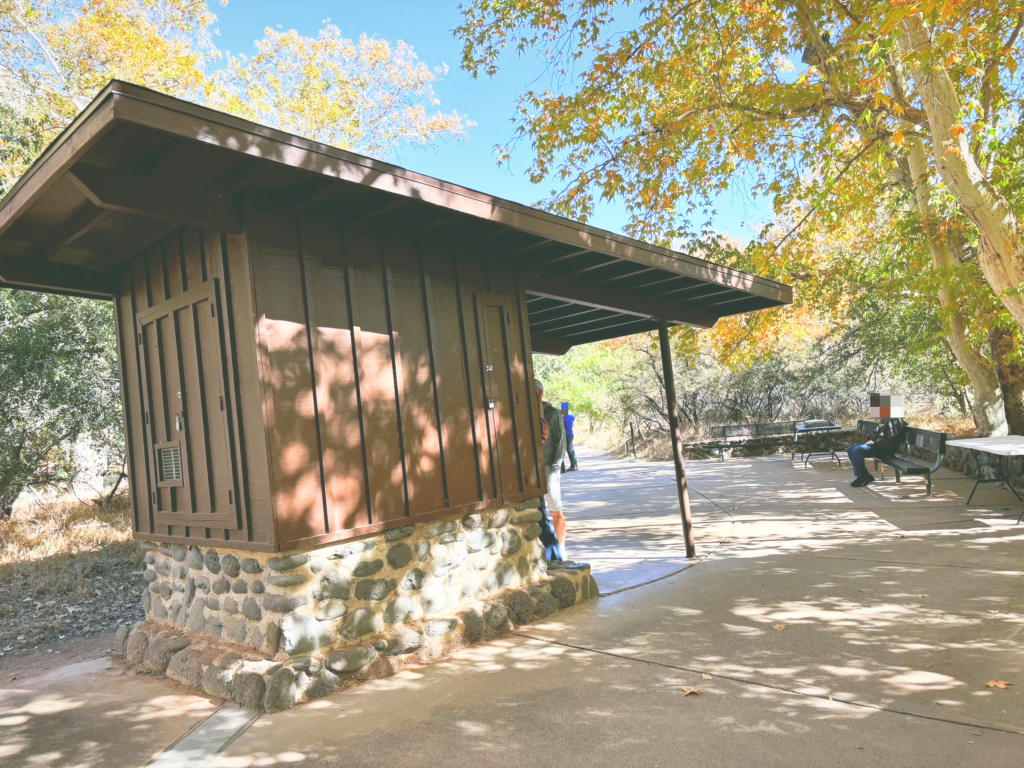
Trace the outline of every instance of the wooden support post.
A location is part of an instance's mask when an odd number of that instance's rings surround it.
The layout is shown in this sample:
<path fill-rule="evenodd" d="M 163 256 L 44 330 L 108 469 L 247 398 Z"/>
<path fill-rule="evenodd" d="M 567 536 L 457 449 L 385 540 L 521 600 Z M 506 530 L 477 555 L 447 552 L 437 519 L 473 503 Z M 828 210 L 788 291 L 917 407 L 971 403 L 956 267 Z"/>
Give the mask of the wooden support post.
<path fill-rule="evenodd" d="M 661 351 L 668 414 L 679 501 L 686 547 L 686 557 L 691 558 L 696 557 L 695 544 L 692 528 L 692 521 L 682 448 L 681 432 L 678 416 L 668 325 L 666 319 L 659 319 L 659 343 Z"/>

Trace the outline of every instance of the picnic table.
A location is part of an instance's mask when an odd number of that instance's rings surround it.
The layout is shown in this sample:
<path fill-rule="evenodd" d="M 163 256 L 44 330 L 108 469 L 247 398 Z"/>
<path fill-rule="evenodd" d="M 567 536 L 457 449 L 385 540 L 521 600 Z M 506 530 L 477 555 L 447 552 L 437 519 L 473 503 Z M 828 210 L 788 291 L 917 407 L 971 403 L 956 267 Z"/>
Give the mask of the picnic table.
<path fill-rule="evenodd" d="M 834 449 L 831 438 L 831 433 L 842 429 L 842 427 L 826 420 L 806 420 L 808 421 L 797 422 L 795 426 L 796 440 L 799 445 L 801 435 L 806 435 L 806 441 L 807 453 L 801 452 L 805 467 L 807 466 L 812 455 L 828 455 L 842 467 L 842 463 Z M 813 451 L 813 444 L 811 439 L 814 434 L 824 435 L 824 450 Z"/>
<path fill-rule="evenodd" d="M 1004 465 L 1006 457 L 1017 456 L 1024 456 L 1024 436 L 1013 435 L 998 437 L 970 438 L 950 440 L 946 442 L 947 446 L 953 446 L 997 456 L 998 477 L 983 480 L 980 468 L 980 460 L 975 456 L 977 481 L 966 503 L 968 507 L 979 484 L 1003 483 L 1011 490 L 1018 500 L 1022 501 L 1021 497 L 1005 476 L 1006 472 Z M 1017 521 L 1018 525 L 1024 517 L 1024 509 Z"/>

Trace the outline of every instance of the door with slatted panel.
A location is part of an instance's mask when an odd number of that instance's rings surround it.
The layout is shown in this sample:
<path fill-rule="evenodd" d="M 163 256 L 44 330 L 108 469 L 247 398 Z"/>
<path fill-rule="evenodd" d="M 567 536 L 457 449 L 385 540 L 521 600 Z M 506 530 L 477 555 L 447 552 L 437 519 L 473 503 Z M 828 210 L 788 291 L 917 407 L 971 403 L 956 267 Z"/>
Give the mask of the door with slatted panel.
<path fill-rule="evenodd" d="M 523 482 L 517 430 L 516 409 L 522 405 L 520 395 L 521 386 L 515 381 L 509 339 L 511 327 L 511 297 L 501 294 L 478 294 L 477 296 L 487 420 L 496 456 L 495 464 L 499 468 L 501 497 L 505 499 L 523 493 Z"/>
<path fill-rule="evenodd" d="M 241 529 L 237 506 L 237 474 L 234 464 L 226 388 L 222 317 L 218 302 L 218 279 L 155 306 L 137 317 L 137 339 L 143 371 L 143 402 L 147 446 L 154 464 L 150 491 L 156 525 Z"/>

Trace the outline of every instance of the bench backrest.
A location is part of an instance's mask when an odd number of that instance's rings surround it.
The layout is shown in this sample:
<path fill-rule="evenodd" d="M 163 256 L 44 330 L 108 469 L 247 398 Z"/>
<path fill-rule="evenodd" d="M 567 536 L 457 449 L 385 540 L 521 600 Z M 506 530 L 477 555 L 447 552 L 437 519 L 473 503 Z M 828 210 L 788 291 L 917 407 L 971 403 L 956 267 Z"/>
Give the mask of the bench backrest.
<path fill-rule="evenodd" d="M 869 420 L 858 420 L 857 427 L 858 434 L 859 433 L 866 436 L 872 434 L 879 425 L 878 422 Z"/>
<path fill-rule="evenodd" d="M 930 451 L 936 454 L 936 461 L 932 469 L 933 473 L 939 469 L 944 459 L 947 437 L 946 433 L 910 427 L 907 427 L 904 434 L 904 439 L 908 448 L 912 446 L 921 449 Z"/>
<path fill-rule="evenodd" d="M 912 446 L 936 453 L 944 452 L 946 440 L 946 433 L 908 427 L 905 431 L 905 440 L 908 446 Z"/>

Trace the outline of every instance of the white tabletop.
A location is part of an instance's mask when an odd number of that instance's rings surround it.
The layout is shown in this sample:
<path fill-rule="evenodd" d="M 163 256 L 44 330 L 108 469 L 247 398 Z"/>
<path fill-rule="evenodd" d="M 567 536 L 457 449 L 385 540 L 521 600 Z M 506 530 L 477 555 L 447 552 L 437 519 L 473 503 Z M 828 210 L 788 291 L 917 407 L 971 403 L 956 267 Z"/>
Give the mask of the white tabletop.
<path fill-rule="evenodd" d="M 976 450 L 996 455 L 1009 456 L 1024 456 L 1024 436 L 1016 435 L 1007 436 L 948 440 L 945 445 Z"/>

